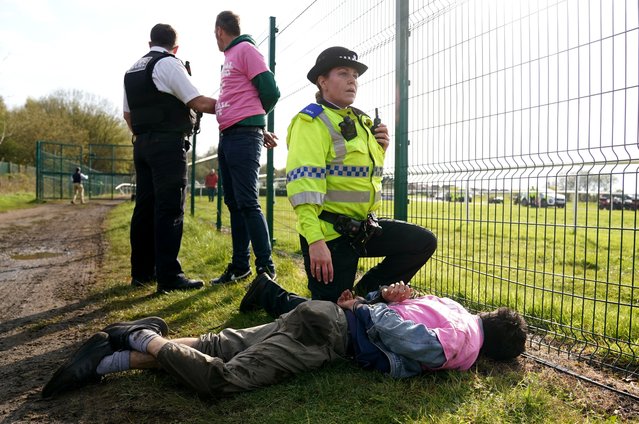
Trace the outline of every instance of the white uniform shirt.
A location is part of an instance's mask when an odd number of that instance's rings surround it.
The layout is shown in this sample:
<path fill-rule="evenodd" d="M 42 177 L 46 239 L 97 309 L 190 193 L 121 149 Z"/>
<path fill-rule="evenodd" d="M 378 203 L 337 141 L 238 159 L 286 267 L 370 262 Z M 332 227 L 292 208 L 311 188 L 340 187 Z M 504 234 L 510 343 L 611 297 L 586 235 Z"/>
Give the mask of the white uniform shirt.
<path fill-rule="evenodd" d="M 200 95 L 199 91 L 191 82 L 185 67 L 179 59 L 175 58 L 168 58 L 157 61 L 152 74 L 153 81 L 159 91 L 170 94 L 181 100 L 185 104 Z M 123 112 L 130 112 L 128 101 L 125 87 L 123 99 Z M 153 46 L 150 51 L 169 52 L 166 49 L 158 46 Z"/>

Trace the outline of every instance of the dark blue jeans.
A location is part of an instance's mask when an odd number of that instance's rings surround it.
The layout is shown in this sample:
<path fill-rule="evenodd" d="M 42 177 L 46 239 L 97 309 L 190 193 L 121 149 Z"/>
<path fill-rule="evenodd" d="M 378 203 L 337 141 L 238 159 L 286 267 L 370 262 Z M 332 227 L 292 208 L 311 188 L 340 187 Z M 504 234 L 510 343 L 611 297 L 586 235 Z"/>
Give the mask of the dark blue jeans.
<path fill-rule="evenodd" d="M 136 202 L 131 221 L 130 235 L 131 251 L 131 275 L 142 280 L 157 275 L 158 284 L 172 284 L 182 272 L 181 266 L 177 258 L 180 248 L 183 231 L 185 192 L 187 181 L 187 163 L 184 136 L 176 133 L 146 133 L 136 137 L 134 148 L 134 161 L 136 173 Z"/>
<path fill-rule="evenodd" d="M 258 180 L 260 165 L 261 150 L 263 146 L 263 136 L 262 132 L 233 132 L 229 134 L 220 134 L 218 157 L 224 194 L 224 201 L 230 211 L 231 231 L 233 248 L 232 265 L 239 269 L 246 269 L 250 267 L 250 251 L 249 244 L 251 244 L 256 258 L 255 265 L 259 267 L 274 267 L 271 255 L 271 247 L 267 224 L 258 201 Z"/>

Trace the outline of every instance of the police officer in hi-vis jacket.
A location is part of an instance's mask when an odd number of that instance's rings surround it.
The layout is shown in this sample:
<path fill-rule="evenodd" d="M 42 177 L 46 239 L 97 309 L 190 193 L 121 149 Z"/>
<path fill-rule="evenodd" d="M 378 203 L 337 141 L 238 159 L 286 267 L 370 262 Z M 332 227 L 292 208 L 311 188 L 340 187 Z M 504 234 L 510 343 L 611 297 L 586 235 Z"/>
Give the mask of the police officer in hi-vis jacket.
<path fill-rule="evenodd" d="M 335 301 L 345 289 L 353 289 L 359 257 L 383 257 L 384 259 L 366 273 L 355 286 L 357 294 L 364 294 L 398 281 L 409 282 L 435 251 L 437 242 L 435 234 L 417 225 L 390 219 L 377 219 L 374 212 L 380 207 L 384 158 L 389 142 L 388 128 L 384 124 L 351 106 L 355 100 L 358 88 L 358 78 L 367 70 L 367 66 L 360 62 L 356 53 L 344 47 L 331 47 L 321 52 L 306 78 L 317 86 L 316 103 L 309 104 L 294 117 L 288 129 L 287 186 L 288 197 L 297 215 L 297 226 L 310 290 L 314 299 Z"/>

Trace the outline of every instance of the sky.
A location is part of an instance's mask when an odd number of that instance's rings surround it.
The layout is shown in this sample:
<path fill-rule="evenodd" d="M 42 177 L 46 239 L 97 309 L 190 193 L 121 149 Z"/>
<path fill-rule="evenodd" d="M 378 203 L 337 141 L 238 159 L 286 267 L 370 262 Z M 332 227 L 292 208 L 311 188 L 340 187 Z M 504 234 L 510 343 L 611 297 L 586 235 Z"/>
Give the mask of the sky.
<path fill-rule="evenodd" d="M 203 95 L 216 97 L 219 84 L 219 71 L 223 61 L 223 54 L 218 50 L 214 35 L 215 16 L 222 10 L 231 10 L 240 15 L 242 32 L 250 34 L 259 42 L 268 36 L 269 16 L 276 16 L 278 23 L 290 19 L 302 10 L 308 2 L 269 2 L 253 0 L 226 1 L 184 0 L 179 1 L 157 0 L 112 0 L 106 1 L 70 0 L 0 0 L 0 95 L 9 109 L 22 106 L 28 98 L 42 98 L 58 90 L 79 90 L 108 101 L 120 116 L 122 111 L 123 73 L 140 57 L 148 51 L 149 31 L 157 23 L 168 23 L 178 31 L 178 57 L 191 63 L 193 82 Z M 198 137 L 198 155 L 204 154 L 217 140 L 217 124 L 214 116 L 205 116 L 202 121 L 202 132 Z M 267 56 L 268 43 L 263 43 L 262 53 Z"/>
<path fill-rule="evenodd" d="M 0 0 L 0 95 L 10 109 L 23 106 L 27 98 L 42 98 L 58 90 L 79 90 L 110 102 L 117 116 L 121 116 L 124 72 L 140 57 L 148 51 L 149 31 L 158 22 L 171 24 L 178 31 L 178 57 L 191 63 L 193 82 L 202 94 L 217 98 L 223 54 L 218 51 L 214 36 L 214 19 L 221 10 L 231 10 L 240 15 L 242 32 L 251 34 L 261 46 L 262 53 L 267 57 L 269 16 L 276 16 L 278 27 L 283 28 L 314 1 L 214 0 L 112 0 L 105 2 L 86 0 Z M 612 22 L 636 29 L 639 14 L 634 5 L 627 17 L 622 15 L 613 20 L 609 14 L 624 8 L 602 8 L 607 15 L 590 25 L 588 17 L 582 19 L 583 25 L 572 24 L 570 33 L 541 26 L 545 21 L 538 21 L 530 49 L 536 52 L 535 40 L 540 39 L 539 46 L 567 44 L 572 33 L 585 41 L 582 50 L 587 49 L 589 54 L 576 55 L 577 49 L 570 50 L 572 65 L 561 67 L 571 71 L 569 83 L 559 79 L 559 72 L 531 76 L 530 81 L 539 85 L 531 93 L 560 93 L 571 93 L 572 97 L 594 90 L 610 91 L 610 83 L 636 87 L 638 75 L 636 53 L 638 40 L 636 30 L 624 36 L 622 30 L 601 25 Z M 614 125 L 616 137 L 624 133 L 622 126 L 629 126 L 631 135 L 636 133 L 637 88 L 627 91 L 633 98 L 608 96 L 623 104 L 602 103 L 601 110 L 626 110 L 631 119 L 611 119 L 593 120 L 610 134 Z M 205 114 L 197 140 L 197 154 L 203 155 L 218 142 L 216 118 Z M 448 161 L 455 155 L 450 150 L 453 143 L 444 138 L 429 154 L 432 161 Z M 501 107 L 517 108 L 498 96 L 484 96 L 476 113 L 483 113 L 481 109 L 497 110 Z M 472 143 L 458 151 L 473 154 L 481 147 L 494 153 L 502 145 L 485 141 L 478 147 L 472 144 L 474 137 L 457 138 L 455 143 Z M 570 131 L 572 139 L 553 140 L 551 144 L 561 143 L 563 154 L 568 155 L 570 142 L 575 145 L 578 133 L 599 135 L 598 127 Z M 443 122 L 437 107 L 431 107 L 429 114 L 415 105 L 411 111 L 418 126 L 430 118 Z M 280 168 L 286 163 L 285 128 L 276 127 L 281 144 L 275 150 L 275 167 Z M 445 37 L 428 37 L 425 26 L 414 31 L 420 49 L 432 41 L 445 42 Z M 307 33 L 303 42 L 314 47 L 299 58 L 299 63 L 314 61 L 315 53 L 328 46 L 309 41 Z M 362 90 L 356 106 L 371 111 L 379 104 L 370 102 L 370 95 L 376 90 Z M 427 75 L 450 77 L 444 61 L 420 52 L 430 58 L 429 63 L 441 67 Z M 566 134 L 577 125 L 567 120 L 554 120 L 556 127 L 549 133 Z M 281 86 L 294 80 L 280 61 L 275 75 Z M 503 49 L 510 52 L 492 63 L 519 59 L 519 49 Z M 276 115 L 290 117 L 299 109 L 289 110 L 280 102 Z M 502 36 L 504 46 L 514 41 L 503 27 L 494 33 Z M 463 74 L 470 84 L 475 81 L 466 74 L 478 66 L 470 59 Z M 628 55 L 627 66 L 613 66 L 612 52 L 619 61 Z M 579 69 L 589 69 L 590 78 L 578 78 L 573 75 Z M 306 84 L 302 98 L 311 99 L 315 89 Z M 464 63 L 468 51 L 460 47 L 455 50 L 460 57 L 459 63 Z M 571 120 L 590 112 L 586 107 L 578 113 L 572 107 Z M 578 122 L 582 127 L 594 121 L 588 117 L 581 117 Z M 528 33 L 527 26 L 520 30 L 517 22 L 514 35 Z M 481 20 L 472 22 L 471 30 L 484 27 Z M 601 35 L 603 42 L 591 47 L 587 40 L 597 40 Z M 561 23 L 577 19 L 576 15 L 561 17 Z M 430 80 L 416 79 L 413 90 Z M 442 95 L 436 98 L 446 107 L 448 96 Z M 510 82 L 517 87 L 529 80 L 523 79 Z M 547 143 L 541 133 L 537 148 Z M 492 88 L 502 86 L 511 91 L 506 83 L 492 84 Z M 383 118 L 391 123 L 394 117 L 388 112 Z M 635 154 L 636 147 L 631 143 L 626 149 Z M 568 6 L 560 2 L 561 10 L 568 14 Z M 591 63 L 580 67 L 582 61 L 590 57 Z M 339 13 L 358 13 L 347 8 Z M 517 143 L 509 143 L 506 148 L 517 148 Z M 620 32 L 615 41 L 608 35 Z M 599 80 L 607 85 L 603 89 L 597 84 Z M 368 82 L 370 73 L 363 77 L 362 82 Z M 425 92 L 440 93 L 432 87 Z M 486 103 L 485 98 L 492 98 L 493 105 Z M 593 154 L 602 153 L 602 149 L 593 149 Z M 513 5 L 514 11 L 518 11 L 517 1 Z M 608 146 L 608 137 L 601 137 Z M 376 13 L 387 13 L 385 8 Z M 631 6 L 634 0 L 625 0 Z M 595 55 L 601 50 L 602 57 Z M 520 89 L 516 93 L 526 93 Z"/>

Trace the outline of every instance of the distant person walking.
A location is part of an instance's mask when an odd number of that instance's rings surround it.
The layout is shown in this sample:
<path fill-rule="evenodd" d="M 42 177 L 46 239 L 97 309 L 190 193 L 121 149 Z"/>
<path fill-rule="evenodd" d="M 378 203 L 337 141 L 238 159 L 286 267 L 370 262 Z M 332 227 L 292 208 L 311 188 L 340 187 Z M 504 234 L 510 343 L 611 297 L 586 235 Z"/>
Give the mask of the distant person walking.
<path fill-rule="evenodd" d="M 193 133 L 194 115 L 191 109 L 201 112 L 214 113 L 216 100 L 201 95 L 191 82 L 186 67 L 175 55 L 178 49 L 176 31 L 168 24 L 156 24 L 150 32 L 150 51 L 134 63 L 124 76 L 124 117 L 134 136 L 134 162 L 136 174 L 136 202 L 131 221 L 130 239 L 131 245 L 131 286 L 142 286 L 157 279 L 157 291 L 161 293 L 176 290 L 198 289 L 204 285 L 202 281 L 189 279 L 184 275 L 178 258 L 182 237 L 187 178 L 187 152 L 190 147 L 188 137 Z"/>
<path fill-rule="evenodd" d="M 72 204 L 76 204 L 76 200 L 79 194 L 81 204 L 85 204 L 84 195 L 84 190 L 82 182 L 84 180 L 88 180 L 87 176 L 81 172 L 81 168 L 77 167 L 74 174 L 73 173 L 72 178 L 74 189 L 74 194 L 73 198 L 71 202 Z"/>
<path fill-rule="evenodd" d="M 220 94 L 216 104 L 216 116 L 220 127 L 218 157 L 225 203 L 229 209 L 233 252 L 231 262 L 220 276 L 211 280 L 212 284 L 226 284 L 243 279 L 251 275 L 250 260 L 250 246 L 252 245 L 258 275 L 266 271 L 271 277 L 275 277 L 275 269 L 267 224 L 258 200 L 258 180 L 262 147 L 271 148 L 276 146 L 275 136 L 264 129 L 266 122 L 265 116 L 273 109 L 280 96 L 273 74 L 266 64 L 264 58 L 255 45 L 255 41 L 248 35 L 241 35 L 239 17 L 230 11 L 223 11 L 216 17 L 215 34 L 219 50 L 224 53 L 225 59 L 221 75 Z"/>
<path fill-rule="evenodd" d="M 213 202 L 215 198 L 217 191 L 218 176 L 215 169 L 211 169 L 210 173 L 206 175 L 205 180 L 205 186 L 207 190 L 208 198 L 209 202 Z"/>

